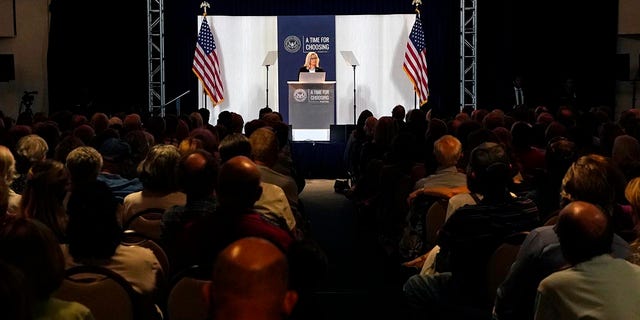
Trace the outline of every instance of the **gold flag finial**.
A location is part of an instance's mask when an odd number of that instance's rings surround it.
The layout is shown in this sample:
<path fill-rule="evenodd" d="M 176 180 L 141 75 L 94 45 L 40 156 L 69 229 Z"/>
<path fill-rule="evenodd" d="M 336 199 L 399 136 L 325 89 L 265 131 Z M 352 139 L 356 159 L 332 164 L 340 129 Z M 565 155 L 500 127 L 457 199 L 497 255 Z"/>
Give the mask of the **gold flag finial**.
<path fill-rule="evenodd" d="M 200 5 L 200 8 L 203 8 L 204 11 L 203 16 L 206 16 L 207 14 L 207 8 L 210 8 L 210 6 L 208 2 L 207 1 L 203 1 Z M 417 0 L 413 0 L 415 1 Z"/>
<path fill-rule="evenodd" d="M 422 4 L 422 0 L 412 0 L 412 5 L 416 6 L 415 7 L 415 11 L 419 14 L 420 12 L 418 8 L 418 6 L 421 6 Z"/>

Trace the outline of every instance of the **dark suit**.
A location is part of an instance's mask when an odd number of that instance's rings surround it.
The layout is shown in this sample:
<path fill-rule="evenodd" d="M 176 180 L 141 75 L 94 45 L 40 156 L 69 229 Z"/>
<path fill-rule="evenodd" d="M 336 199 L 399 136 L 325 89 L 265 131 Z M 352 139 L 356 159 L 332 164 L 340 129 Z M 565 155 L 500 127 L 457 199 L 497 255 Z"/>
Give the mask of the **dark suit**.
<path fill-rule="evenodd" d="M 304 72 L 308 72 L 310 71 L 306 68 L 308 67 L 303 66 L 299 69 L 299 73 Z M 315 70 L 315 72 L 325 72 L 324 69 L 320 68 L 321 67 L 316 67 Z"/>

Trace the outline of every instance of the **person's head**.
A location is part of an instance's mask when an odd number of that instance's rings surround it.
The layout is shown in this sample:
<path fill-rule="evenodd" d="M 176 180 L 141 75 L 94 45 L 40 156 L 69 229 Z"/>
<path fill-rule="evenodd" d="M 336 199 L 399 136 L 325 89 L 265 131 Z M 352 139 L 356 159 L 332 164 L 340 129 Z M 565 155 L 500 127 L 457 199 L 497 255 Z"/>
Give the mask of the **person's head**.
<path fill-rule="evenodd" d="M 68 155 L 71 151 L 81 146 L 85 146 L 85 143 L 79 138 L 72 135 L 68 135 L 62 139 L 55 148 L 53 159 L 61 162 L 65 162 Z"/>
<path fill-rule="evenodd" d="M 251 145 L 253 159 L 258 162 L 268 167 L 274 166 L 277 162 L 279 149 L 277 138 L 275 133 L 269 128 L 264 127 L 255 130 L 249 138 Z"/>
<path fill-rule="evenodd" d="M 93 114 L 90 121 L 91 126 L 93 127 L 97 135 L 103 132 L 108 128 L 109 124 L 109 120 L 108 116 L 104 113 L 99 112 L 94 114 Z"/>
<path fill-rule="evenodd" d="M 364 127 L 364 131 L 367 137 L 373 138 L 374 134 L 375 134 L 375 130 L 378 120 L 375 116 L 371 115 L 372 116 L 367 117 L 365 121 Z"/>
<path fill-rule="evenodd" d="M 16 177 L 17 172 L 15 166 L 15 160 L 11 151 L 6 147 L 0 144 L 0 179 L 2 179 L 6 185 L 10 185 Z"/>
<path fill-rule="evenodd" d="M 251 157 L 251 143 L 248 138 L 244 135 L 240 133 L 233 133 L 226 136 L 221 142 L 219 147 L 220 159 L 222 164 L 231 158 L 236 156 L 243 155 L 241 156 Z"/>
<path fill-rule="evenodd" d="M 82 124 L 74 129 L 72 133 L 72 135 L 79 138 L 85 145 L 89 145 L 93 143 L 93 139 L 94 140 L 96 135 L 95 131 L 90 125 L 86 124 Z"/>
<path fill-rule="evenodd" d="M 207 197 L 212 196 L 217 184 L 218 165 L 214 157 L 208 152 L 202 149 L 198 149 L 184 154 L 180 159 L 178 166 L 178 176 L 182 190 L 189 198 L 200 199 Z"/>
<path fill-rule="evenodd" d="M 16 145 L 16 151 L 17 161 L 26 165 L 23 171 L 18 168 L 19 172 L 26 172 L 31 164 L 35 162 L 44 160 L 49 150 L 47 142 L 41 137 L 35 134 L 29 134 L 19 139 Z"/>
<path fill-rule="evenodd" d="M 637 177 L 630 180 L 627 185 L 625 189 L 625 197 L 637 215 L 640 215 L 640 177 Z"/>
<path fill-rule="evenodd" d="M 320 59 L 317 53 L 315 52 L 310 52 L 308 53 L 307 53 L 304 66 L 308 68 L 311 68 L 320 67 Z"/>
<path fill-rule="evenodd" d="M 102 168 L 103 162 L 102 156 L 100 154 L 96 149 L 86 146 L 82 146 L 71 151 L 66 158 L 66 166 L 69 171 L 72 184 L 72 187 L 80 187 L 85 184 L 96 180 Z"/>
<path fill-rule="evenodd" d="M 244 129 L 244 134 L 248 137 L 256 130 L 263 127 L 268 126 L 266 121 L 262 119 L 255 119 L 246 123 Z"/>
<path fill-rule="evenodd" d="M 206 108 L 201 108 L 196 111 L 201 115 L 201 117 L 205 126 L 209 124 L 210 118 L 210 111 Z"/>
<path fill-rule="evenodd" d="M 561 205 L 574 201 L 587 201 L 599 206 L 608 213 L 612 214 L 617 197 L 622 195 L 624 191 L 625 183 L 623 175 L 613 164 L 610 158 L 595 154 L 590 154 L 579 158 L 571 165 L 565 174 L 562 181 L 561 194 L 562 199 Z"/>
<path fill-rule="evenodd" d="M 64 273 L 64 260 L 62 251 L 56 238 L 50 229 L 39 221 L 32 219 L 19 218 L 9 220 L 0 226 L 0 260 L 13 265 L 24 274 L 30 298 L 34 301 L 44 301 L 62 284 Z"/>
<path fill-rule="evenodd" d="M 640 159 L 640 144 L 636 138 L 632 136 L 624 134 L 616 137 L 613 144 L 612 153 L 612 159 L 614 163 L 621 167 L 631 163 L 637 163 Z"/>
<path fill-rule="evenodd" d="M 63 163 L 53 160 L 46 160 L 34 163 L 28 174 L 26 187 L 22 195 L 21 202 L 22 213 L 24 217 L 36 219 L 42 222 L 49 227 L 60 240 L 64 238 L 65 228 L 67 219 L 63 203 L 65 197 L 68 189 L 69 178 L 68 173 Z"/>
<path fill-rule="evenodd" d="M 178 145 L 178 149 L 181 155 L 188 153 L 197 149 L 204 149 L 204 144 L 201 139 L 190 137 L 183 139 Z"/>
<path fill-rule="evenodd" d="M 259 110 L 259 115 L 258 119 L 262 119 L 262 118 L 265 114 L 272 113 L 273 111 L 270 107 L 266 106 Z"/>
<path fill-rule="evenodd" d="M 123 130 L 126 132 L 134 130 L 139 130 L 143 129 L 142 119 L 138 113 L 127 114 L 123 121 Z"/>
<path fill-rule="evenodd" d="M 512 142 L 513 147 L 518 150 L 525 150 L 531 146 L 532 144 L 534 132 L 533 127 L 528 123 L 523 121 L 515 122 L 511 128 Z"/>
<path fill-rule="evenodd" d="M 228 133 L 232 133 L 236 132 L 237 133 L 241 133 L 243 129 L 244 125 L 244 121 L 243 116 L 237 113 L 233 112 L 231 114 L 231 120 L 229 129 Z"/>
<path fill-rule="evenodd" d="M 286 256 L 275 245 L 268 241 L 260 238 L 248 237 L 235 241 L 225 248 L 218 256 L 213 267 L 209 297 L 213 319 L 238 319 L 242 318 L 261 319 L 282 319 L 291 314 L 298 298 L 297 293 L 289 289 L 289 270 Z"/>
<path fill-rule="evenodd" d="M 69 216 L 69 221 L 67 227 L 67 236 L 70 254 L 77 260 L 88 259 L 109 259 L 114 253 L 121 240 L 122 231 L 119 225 L 116 214 L 117 208 L 117 203 L 114 196 L 109 188 L 104 182 L 95 181 L 82 188 L 78 188 L 71 193 L 67 206 L 67 212 Z"/>
<path fill-rule="evenodd" d="M 55 145 L 57 145 L 59 141 L 61 135 L 61 131 L 59 129 L 58 124 L 52 121 L 48 120 L 43 122 L 38 123 L 33 126 L 33 133 L 39 136 L 45 140 L 48 146 L 52 146 L 52 148 L 48 148 L 46 156 L 52 158 Z"/>
<path fill-rule="evenodd" d="M 574 201 L 566 206 L 560 211 L 558 221 L 554 227 L 559 239 L 561 248 L 563 255 L 568 262 L 573 265 L 589 260 L 594 257 L 611 252 L 611 246 L 614 233 L 608 215 L 595 205 L 587 202 L 579 201 Z"/>
<path fill-rule="evenodd" d="M 143 185 L 144 189 L 155 192 L 164 193 L 169 193 L 177 190 L 176 167 L 181 155 L 176 147 L 168 144 L 160 144 L 152 147 L 144 160 L 139 165 L 137 170 L 139 178 Z"/>
<path fill-rule="evenodd" d="M 441 167 L 448 167 L 455 166 L 462 155 L 462 147 L 460 141 L 452 135 L 445 135 L 440 138 L 436 140 L 433 146 L 433 151 L 436 159 L 438 163 Z"/>
<path fill-rule="evenodd" d="M 126 133 L 122 138 L 122 142 L 126 143 L 130 148 L 130 158 L 132 162 L 136 164 L 143 160 L 151 147 L 154 145 L 153 141 L 154 139 L 152 134 L 150 138 L 150 133 L 144 130 L 133 130 Z M 120 146 L 124 149 L 127 148 L 124 146 Z"/>
<path fill-rule="evenodd" d="M 506 193 L 511 177 L 509 159 L 504 147 L 500 144 L 493 142 L 486 142 L 479 145 L 472 150 L 467 169 L 467 184 L 470 191 L 484 195 L 487 200 L 498 199 L 503 199 Z"/>
<path fill-rule="evenodd" d="M 398 131 L 398 125 L 396 121 L 392 117 L 388 116 L 384 116 L 379 118 L 376 124 L 374 136 L 373 140 L 378 144 L 385 146 L 390 146 L 393 139 L 396 135 Z"/>
<path fill-rule="evenodd" d="M 189 118 L 191 122 L 191 128 L 200 128 L 204 126 L 204 121 L 201 114 L 199 112 L 195 111 L 189 115 Z"/>
<path fill-rule="evenodd" d="M 245 156 L 235 156 L 224 163 L 219 170 L 217 195 L 221 206 L 232 210 L 243 211 L 251 209 L 256 201 L 260 198 L 262 192 L 260 172 L 255 163 Z"/>
<path fill-rule="evenodd" d="M 426 132 L 425 133 L 425 138 L 430 141 L 434 141 L 438 139 L 446 134 L 448 130 L 447 125 L 443 120 L 436 118 L 434 118 L 429 121 Z"/>
<path fill-rule="evenodd" d="M 549 143 L 545 152 L 545 163 L 549 178 L 555 181 L 557 179 L 558 185 L 569 168 L 577 159 L 577 149 L 575 143 L 563 137 L 559 137 Z"/>
<path fill-rule="evenodd" d="M 404 106 L 400 105 L 396 105 L 392 110 L 392 118 L 400 122 L 404 122 L 406 113 Z"/>

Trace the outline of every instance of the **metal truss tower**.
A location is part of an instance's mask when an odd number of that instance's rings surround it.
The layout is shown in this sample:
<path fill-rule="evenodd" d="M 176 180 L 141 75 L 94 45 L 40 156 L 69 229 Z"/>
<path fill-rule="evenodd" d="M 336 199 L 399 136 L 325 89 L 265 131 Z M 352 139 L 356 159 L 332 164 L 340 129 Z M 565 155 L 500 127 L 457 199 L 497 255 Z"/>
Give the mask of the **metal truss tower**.
<path fill-rule="evenodd" d="M 476 110 L 477 104 L 477 0 L 461 0 L 460 11 L 460 109 L 469 106 Z"/>
<path fill-rule="evenodd" d="M 147 0 L 147 23 L 148 27 L 147 31 L 148 41 L 148 88 L 149 92 L 148 101 L 148 105 L 150 114 L 156 114 L 164 116 L 165 110 L 165 101 L 166 97 L 165 84 L 165 64 L 164 31 L 164 0 Z"/>

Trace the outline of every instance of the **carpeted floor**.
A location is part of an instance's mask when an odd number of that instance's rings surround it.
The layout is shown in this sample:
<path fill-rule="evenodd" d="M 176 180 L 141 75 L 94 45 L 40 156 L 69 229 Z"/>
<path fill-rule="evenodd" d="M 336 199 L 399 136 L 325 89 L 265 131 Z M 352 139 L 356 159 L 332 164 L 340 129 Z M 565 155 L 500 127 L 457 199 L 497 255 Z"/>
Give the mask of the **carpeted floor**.
<path fill-rule="evenodd" d="M 402 318 L 401 297 L 401 287 L 408 271 L 401 267 L 399 262 L 387 256 L 378 244 L 376 237 L 367 226 L 369 217 L 359 217 L 352 202 L 343 195 L 335 192 L 333 188 L 334 180 L 318 179 L 309 179 L 300 197 L 307 217 L 311 223 L 311 235 L 325 251 L 329 265 L 326 280 L 315 294 L 316 311 L 311 315 L 316 319 L 359 319 L 373 317 L 379 319 L 391 319 Z"/>

